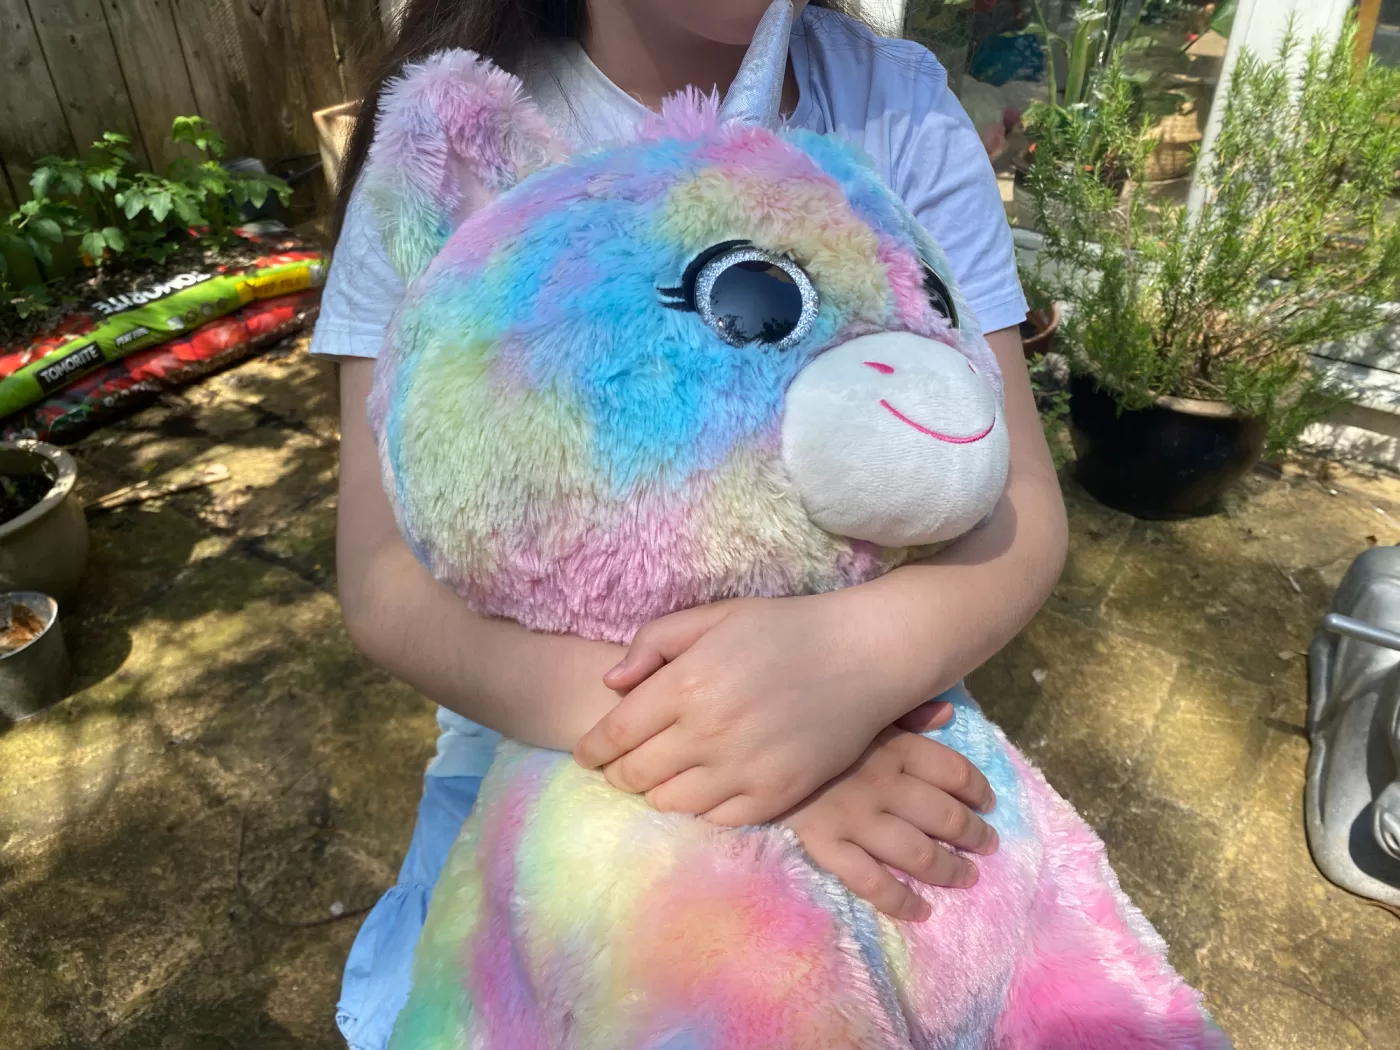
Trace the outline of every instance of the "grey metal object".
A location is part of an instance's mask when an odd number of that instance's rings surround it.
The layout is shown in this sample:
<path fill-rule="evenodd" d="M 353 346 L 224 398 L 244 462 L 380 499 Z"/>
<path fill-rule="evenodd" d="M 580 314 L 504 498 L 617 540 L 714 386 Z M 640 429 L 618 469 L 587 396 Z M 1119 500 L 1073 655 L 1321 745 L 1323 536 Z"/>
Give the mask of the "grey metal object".
<path fill-rule="evenodd" d="M 50 707 L 64 697 L 70 681 L 70 665 L 59 622 L 57 603 L 49 596 L 33 592 L 0 593 L 0 620 L 8 621 L 8 609 L 12 603 L 26 606 L 44 624 L 43 631 L 26 645 L 0 658 L 0 727 L 25 719 Z"/>
<path fill-rule="evenodd" d="M 1306 830 L 1312 855 L 1325 876 L 1338 885 L 1362 896 L 1400 907 L 1400 547 L 1378 547 L 1361 554 L 1349 569 L 1311 646 L 1308 727 L 1311 746 L 1305 797 Z"/>
<path fill-rule="evenodd" d="M 742 64 L 731 85 L 719 110 L 719 117 L 722 122 L 736 122 L 775 130 L 780 126 L 782 93 L 785 80 L 794 12 L 791 0 L 775 0 L 766 11 L 758 25 Z"/>

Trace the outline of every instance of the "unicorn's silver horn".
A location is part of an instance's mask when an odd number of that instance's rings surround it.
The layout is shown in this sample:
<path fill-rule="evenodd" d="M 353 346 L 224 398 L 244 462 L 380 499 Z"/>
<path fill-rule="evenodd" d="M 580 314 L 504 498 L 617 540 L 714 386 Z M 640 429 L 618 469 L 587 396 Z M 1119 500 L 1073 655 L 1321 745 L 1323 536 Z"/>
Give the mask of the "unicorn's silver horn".
<path fill-rule="evenodd" d="M 792 0 L 775 0 L 762 17 L 740 68 L 719 110 L 720 122 L 737 122 L 776 130 L 780 126 L 781 103 L 794 15 Z"/>

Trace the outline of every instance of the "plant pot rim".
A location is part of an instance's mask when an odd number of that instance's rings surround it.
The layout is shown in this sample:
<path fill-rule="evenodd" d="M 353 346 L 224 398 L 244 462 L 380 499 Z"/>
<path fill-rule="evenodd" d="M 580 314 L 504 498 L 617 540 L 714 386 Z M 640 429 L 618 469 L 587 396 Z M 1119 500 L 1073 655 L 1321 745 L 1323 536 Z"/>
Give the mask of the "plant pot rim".
<path fill-rule="evenodd" d="M 34 440 L 20 439 L 15 441 L 0 442 L 0 452 L 9 449 L 33 453 L 51 462 L 57 468 L 57 477 L 53 480 L 51 488 L 40 502 L 13 520 L 0 525 L 0 540 L 19 533 L 40 520 L 60 505 L 72 492 L 76 482 L 77 466 L 71 455 L 56 446 Z"/>
<path fill-rule="evenodd" d="M 1226 402 L 1163 395 L 1154 399 L 1155 406 L 1186 414 L 1210 418 L 1250 421 L 1259 418 L 1236 409 Z"/>
<path fill-rule="evenodd" d="M 1045 328 L 1036 333 L 1036 337 L 1053 333 L 1057 330 L 1062 318 L 1062 311 L 1059 302 L 1055 301 L 1047 307 L 1028 307 L 1027 312 L 1027 321 L 1037 315 L 1048 316 L 1049 320 Z"/>
<path fill-rule="evenodd" d="M 22 604 L 41 618 L 44 622 L 43 627 L 37 635 L 22 646 L 7 653 L 0 654 L 0 661 L 16 658 L 41 641 L 51 632 L 58 620 L 58 606 L 56 601 L 48 595 L 32 591 L 13 591 L 0 593 L 0 606 L 7 604 Z"/>
<path fill-rule="evenodd" d="M 1153 399 L 1153 406 L 1188 415 L 1217 419 L 1241 421 L 1253 421 L 1261 418 L 1234 408 L 1226 402 L 1220 401 L 1180 397 L 1169 395 L 1159 395 Z M 1112 392 L 1101 386 L 1093 375 L 1088 373 L 1075 373 L 1080 378 L 1086 379 L 1093 383 L 1095 388 L 1112 399 Z"/>

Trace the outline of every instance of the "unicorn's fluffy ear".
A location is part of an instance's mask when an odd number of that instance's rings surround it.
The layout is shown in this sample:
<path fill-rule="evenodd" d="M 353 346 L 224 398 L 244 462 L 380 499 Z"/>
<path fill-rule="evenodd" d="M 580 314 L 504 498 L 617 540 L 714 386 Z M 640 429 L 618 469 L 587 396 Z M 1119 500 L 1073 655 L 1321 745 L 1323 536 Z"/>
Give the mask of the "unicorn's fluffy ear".
<path fill-rule="evenodd" d="M 363 188 L 379 221 L 390 260 L 406 281 L 420 273 L 437 253 L 461 219 L 529 174 L 564 159 L 568 150 L 532 102 L 525 98 L 518 79 L 476 55 L 462 50 L 448 50 L 405 68 L 403 75 L 389 84 L 382 95 L 375 138 L 365 169 Z"/>

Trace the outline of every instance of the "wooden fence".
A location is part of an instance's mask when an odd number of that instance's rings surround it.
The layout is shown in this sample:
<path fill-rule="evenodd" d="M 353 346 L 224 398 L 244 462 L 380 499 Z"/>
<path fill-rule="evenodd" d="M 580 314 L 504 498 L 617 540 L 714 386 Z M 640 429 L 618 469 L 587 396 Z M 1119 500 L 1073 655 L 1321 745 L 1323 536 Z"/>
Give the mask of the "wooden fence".
<path fill-rule="evenodd" d="M 382 32 L 381 0 L 0 0 L 0 208 L 8 209 L 26 196 L 33 161 L 48 154 L 75 155 L 108 130 L 131 134 L 139 161 L 163 172 L 173 153 L 168 130 L 175 115 L 199 114 L 212 121 L 228 141 L 231 154 L 253 155 L 269 162 L 317 152 L 312 111 L 358 97 Z"/>

